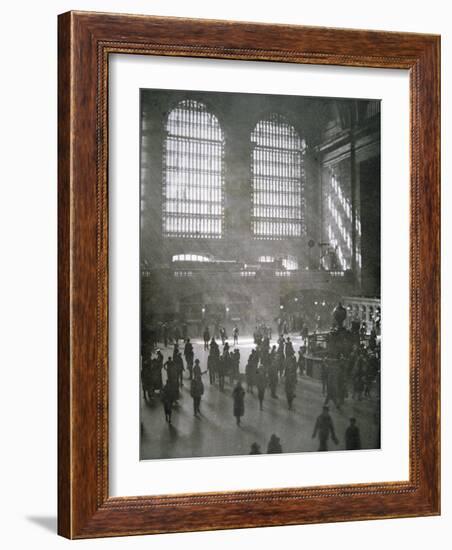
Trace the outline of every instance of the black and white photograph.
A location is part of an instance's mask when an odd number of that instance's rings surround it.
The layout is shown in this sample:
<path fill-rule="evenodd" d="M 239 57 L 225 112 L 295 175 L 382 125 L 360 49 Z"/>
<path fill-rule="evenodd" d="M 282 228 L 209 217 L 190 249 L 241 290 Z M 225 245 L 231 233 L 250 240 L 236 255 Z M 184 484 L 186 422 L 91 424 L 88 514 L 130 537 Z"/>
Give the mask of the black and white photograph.
<path fill-rule="evenodd" d="M 140 460 L 331 451 L 355 451 L 380 448 L 380 393 L 382 326 L 380 291 L 381 224 L 380 215 L 380 100 L 184 90 L 140 89 L 140 365 Z"/>

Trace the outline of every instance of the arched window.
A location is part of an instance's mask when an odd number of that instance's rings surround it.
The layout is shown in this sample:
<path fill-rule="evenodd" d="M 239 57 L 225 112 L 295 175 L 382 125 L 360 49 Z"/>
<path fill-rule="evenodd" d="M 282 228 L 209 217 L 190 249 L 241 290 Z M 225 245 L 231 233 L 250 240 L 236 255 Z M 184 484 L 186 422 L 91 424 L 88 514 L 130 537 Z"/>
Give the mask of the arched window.
<path fill-rule="evenodd" d="M 282 115 L 273 114 L 267 118 L 258 122 L 251 135 L 252 147 L 252 172 L 253 194 L 252 228 L 255 237 L 263 239 L 278 239 L 290 237 L 300 237 L 304 232 L 304 168 L 303 164 L 304 144 L 296 130 Z"/>
<path fill-rule="evenodd" d="M 217 118 L 207 110 L 205 105 L 193 100 L 186 100 L 179 103 L 169 114 L 166 125 L 166 135 L 164 151 L 163 226 L 164 235 L 170 237 L 209 238 L 221 238 L 223 231 L 224 136 Z"/>

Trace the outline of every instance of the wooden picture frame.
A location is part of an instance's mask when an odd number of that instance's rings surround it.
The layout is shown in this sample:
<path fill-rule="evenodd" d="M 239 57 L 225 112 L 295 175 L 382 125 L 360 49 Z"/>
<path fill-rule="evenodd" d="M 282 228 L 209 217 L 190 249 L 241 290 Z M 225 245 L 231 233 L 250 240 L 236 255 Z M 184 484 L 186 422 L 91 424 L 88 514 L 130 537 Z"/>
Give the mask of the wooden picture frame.
<path fill-rule="evenodd" d="M 70 12 L 59 16 L 58 191 L 59 226 L 58 261 L 58 402 L 58 533 L 69 538 L 80 538 L 313 523 L 433 515 L 440 514 L 440 206 L 440 37 L 431 35 L 277 25 L 81 12 Z M 409 481 L 212 493 L 133 497 L 109 497 L 108 484 L 108 106 L 107 102 L 109 55 L 115 53 L 251 60 L 362 67 L 408 69 L 410 76 L 410 421 Z"/>

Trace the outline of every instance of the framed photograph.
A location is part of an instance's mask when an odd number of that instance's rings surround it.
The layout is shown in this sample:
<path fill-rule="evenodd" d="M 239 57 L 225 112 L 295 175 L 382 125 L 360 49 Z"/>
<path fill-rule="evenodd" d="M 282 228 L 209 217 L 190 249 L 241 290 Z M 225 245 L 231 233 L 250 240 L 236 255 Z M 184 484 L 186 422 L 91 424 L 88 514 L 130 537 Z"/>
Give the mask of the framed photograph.
<path fill-rule="evenodd" d="M 58 169 L 59 225 L 59 429 L 59 534 L 69 538 L 81 538 L 433 515 L 440 514 L 440 283 L 439 36 L 427 35 L 69 11 L 59 17 L 59 162 Z"/>

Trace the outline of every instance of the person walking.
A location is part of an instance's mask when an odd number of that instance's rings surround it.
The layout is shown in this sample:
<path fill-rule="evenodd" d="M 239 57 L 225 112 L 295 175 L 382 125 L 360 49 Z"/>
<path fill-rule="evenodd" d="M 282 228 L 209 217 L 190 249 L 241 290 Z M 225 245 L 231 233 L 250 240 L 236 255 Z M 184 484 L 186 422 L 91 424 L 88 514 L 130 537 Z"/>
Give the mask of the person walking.
<path fill-rule="evenodd" d="M 245 368 L 245 372 L 247 387 L 246 392 L 253 394 L 253 388 L 255 384 L 256 374 L 256 355 L 253 350 L 250 355 L 247 363 Z"/>
<path fill-rule="evenodd" d="M 204 346 L 204 350 L 208 350 L 209 348 L 210 334 L 208 326 L 206 326 L 203 333 Z"/>
<path fill-rule="evenodd" d="M 238 345 L 239 328 L 236 324 L 233 329 L 233 344 L 234 346 Z"/>
<path fill-rule="evenodd" d="M 339 442 L 336 436 L 332 419 L 329 413 L 329 407 L 324 404 L 322 413 L 317 417 L 313 433 L 311 438 L 315 438 L 318 434 L 319 442 L 319 446 L 318 451 L 328 451 L 328 441 L 330 434 L 336 446 Z"/>
<path fill-rule="evenodd" d="M 361 450 L 361 445 L 360 430 L 356 424 L 356 420 L 353 416 L 350 420 L 350 423 L 345 432 L 345 444 L 346 450 Z"/>
<path fill-rule="evenodd" d="M 288 409 L 291 410 L 293 409 L 293 401 L 296 395 L 295 392 L 295 388 L 297 381 L 296 375 L 296 371 L 294 372 L 286 368 L 285 381 L 285 389 L 288 406 Z"/>
<path fill-rule="evenodd" d="M 278 354 L 275 354 L 273 361 L 269 365 L 268 380 L 272 398 L 277 398 L 276 390 L 278 383 L 278 367 L 279 363 Z"/>
<path fill-rule="evenodd" d="M 217 363 L 217 368 L 219 383 L 219 388 L 222 393 L 224 390 L 225 378 L 227 366 L 226 361 L 224 354 L 222 356 L 218 358 Z"/>
<path fill-rule="evenodd" d="M 240 380 L 238 380 L 236 385 L 232 393 L 233 399 L 233 413 L 236 419 L 236 424 L 240 426 L 241 418 L 244 414 L 244 400 L 245 392 L 243 388 Z"/>
<path fill-rule="evenodd" d="M 204 386 L 200 374 L 196 374 L 191 382 L 191 386 L 190 393 L 193 399 L 193 404 L 194 416 L 198 416 L 200 414 L 200 408 L 201 398 L 204 392 Z"/>
<path fill-rule="evenodd" d="M 193 380 L 193 365 L 194 355 L 193 346 L 191 343 L 189 338 L 187 338 L 184 348 L 184 355 L 187 365 L 187 369 L 189 373 L 189 380 Z"/>
<path fill-rule="evenodd" d="M 211 352 L 210 352 L 208 356 L 207 363 L 207 368 L 209 375 L 209 382 L 211 385 L 215 383 L 216 378 L 217 366 L 218 359 L 217 359 L 216 355 Z"/>
<path fill-rule="evenodd" d="M 197 377 L 197 376 L 201 377 L 203 375 L 207 373 L 207 369 L 206 371 L 201 371 L 200 362 L 200 360 L 199 359 L 195 359 L 193 371 L 193 377 Z"/>
<path fill-rule="evenodd" d="M 165 416 L 165 420 L 171 425 L 172 421 L 171 420 L 172 416 L 173 402 L 173 397 L 171 389 L 168 381 L 167 381 L 161 392 L 161 397 L 163 405 Z"/>
<path fill-rule="evenodd" d="M 178 385 L 181 387 L 183 386 L 183 373 L 185 369 L 184 366 L 182 358 L 180 352 L 177 352 L 174 358 L 174 361 L 176 368 Z"/>
<path fill-rule="evenodd" d="M 258 391 L 258 396 L 261 412 L 263 409 L 263 404 L 267 382 L 264 368 L 261 366 L 258 370 L 257 372 L 256 383 Z"/>

